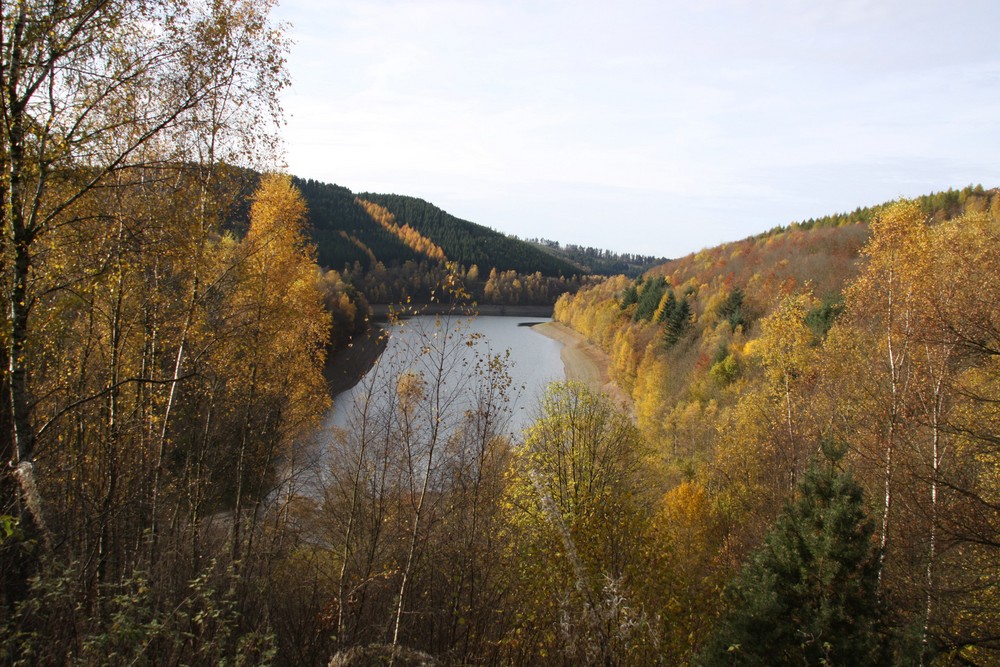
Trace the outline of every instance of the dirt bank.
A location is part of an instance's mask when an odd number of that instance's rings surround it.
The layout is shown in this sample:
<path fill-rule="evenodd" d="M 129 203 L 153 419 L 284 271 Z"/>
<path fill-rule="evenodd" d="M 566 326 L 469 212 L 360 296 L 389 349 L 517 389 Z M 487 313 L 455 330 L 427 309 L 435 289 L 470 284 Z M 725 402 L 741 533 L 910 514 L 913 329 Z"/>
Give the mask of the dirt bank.
<path fill-rule="evenodd" d="M 381 325 L 373 324 L 366 334 L 355 336 L 349 345 L 336 353 L 328 355 L 324 369 L 324 373 L 331 396 L 335 396 L 353 387 L 367 374 L 386 347 L 387 338 Z"/>
<path fill-rule="evenodd" d="M 608 355 L 596 345 L 574 330 L 558 322 L 549 322 L 534 326 L 533 330 L 538 332 L 563 344 L 561 355 L 567 379 L 585 384 L 593 390 L 602 392 L 618 404 L 632 410 L 632 399 L 611 380 L 609 372 L 610 362 Z"/>

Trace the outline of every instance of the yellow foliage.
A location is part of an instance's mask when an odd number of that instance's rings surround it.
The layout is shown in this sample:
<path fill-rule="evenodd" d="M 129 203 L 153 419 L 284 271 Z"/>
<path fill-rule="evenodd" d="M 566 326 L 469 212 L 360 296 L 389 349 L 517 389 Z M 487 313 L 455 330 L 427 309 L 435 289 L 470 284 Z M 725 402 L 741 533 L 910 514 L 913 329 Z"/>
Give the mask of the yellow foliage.
<path fill-rule="evenodd" d="M 368 201 L 357 198 L 356 202 L 362 206 L 372 219 L 389 232 L 397 237 L 406 245 L 416 252 L 439 261 L 446 261 L 446 257 L 442 248 L 407 224 L 400 226 L 397 222 L 395 216 L 382 206 Z"/>
<path fill-rule="evenodd" d="M 657 354 L 654 344 L 646 348 L 632 395 L 634 402 L 634 408 L 639 428 L 648 442 L 656 443 L 664 441 L 666 433 L 663 415 L 668 408 L 667 395 L 668 364 Z"/>
<path fill-rule="evenodd" d="M 769 381 L 787 390 L 789 384 L 813 368 L 816 351 L 813 334 L 805 323 L 805 318 L 813 301 L 808 293 L 792 296 L 787 296 L 782 299 L 777 309 L 761 321 L 761 334 L 752 347 L 753 356 L 760 359 L 765 369 Z"/>

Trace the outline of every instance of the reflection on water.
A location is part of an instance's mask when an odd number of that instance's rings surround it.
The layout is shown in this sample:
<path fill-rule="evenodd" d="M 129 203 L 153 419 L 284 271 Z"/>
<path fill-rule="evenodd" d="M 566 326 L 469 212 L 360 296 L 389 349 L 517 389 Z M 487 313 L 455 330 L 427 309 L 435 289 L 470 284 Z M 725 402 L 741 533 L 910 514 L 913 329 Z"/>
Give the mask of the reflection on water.
<path fill-rule="evenodd" d="M 453 318 L 445 323 L 448 330 L 462 338 L 449 346 L 445 381 L 453 388 L 462 388 L 475 372 L 475 359 L 484 359 L 489 355 L 503 355 L 509 350 L 506 365 L 512 380 L 510 394 L 511 418 L 508 430 L 515 438 L 534 418 L 538 404 L 549 382 L 566 379 L 560 355 L 562 344 L 532 330 L 532 325 L 550 321 L 550 318 L 539 318 L 504 316 L 479 316 L 474 318 Z M 426 360 L 415 360 L 427 338 L 443 334 L 444 328 L 435 329 L 435 316 L 418 316 L 391 327 L 389 343 L 378 364 L 371 372 L 402 371 L 425 364 Z M 357 386 L 337 396 L 326 422 L 327 427 L 346 428 L 350 412 L 367 384 L 363 379 Z"/>

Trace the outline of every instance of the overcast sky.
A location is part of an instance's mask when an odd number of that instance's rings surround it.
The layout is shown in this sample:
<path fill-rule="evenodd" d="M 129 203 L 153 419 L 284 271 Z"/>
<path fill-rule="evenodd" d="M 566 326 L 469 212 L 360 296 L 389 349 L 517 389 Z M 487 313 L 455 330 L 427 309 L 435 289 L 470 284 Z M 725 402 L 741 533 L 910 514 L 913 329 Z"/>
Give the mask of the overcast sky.
<path fill-rule="evenodd" d="M 287 165 L 291 173 L 364 191 L 405 194 L 426 199 L 452 214 L 509 233 L 632 252 L 674 257 L 791 222 L 894 199 L 977 183 L 1000 186 L 1000 1 L 812 0 L 778 2 L 582 0 L 279 0 L 276 17 L 290 23 L 292 87 L 285 93 Z"/>

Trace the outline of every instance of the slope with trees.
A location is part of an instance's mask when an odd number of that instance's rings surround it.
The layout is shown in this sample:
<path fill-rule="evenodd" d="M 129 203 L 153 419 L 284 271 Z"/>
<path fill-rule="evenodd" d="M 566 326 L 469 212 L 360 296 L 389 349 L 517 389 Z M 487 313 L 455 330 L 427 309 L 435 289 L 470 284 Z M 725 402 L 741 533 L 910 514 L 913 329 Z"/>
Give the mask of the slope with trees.
<path fill-rule="evenodd" d="M 778 519 L 778 509 L 799 497 L 802 478 L 826 441 L 847 443 L 843 461 L 863 489 L 877 553 L 876 586 L 896 663 L 928 664 L 949 656 L 977 664 L 995 659 L 998 647 L 990 630 L 999 609 L 989 601 L 996 587 L 998 554 L 984 537 L 997 518 L 988 485 L 997 468 L 988 443 L 996 423 L 996 296 L 997 254 L 991 251 L 998 232 L 999 193 L 978 188 L 880 206 L 867 225 L 797 227 L 715 248 L 665 264 L 638 281 L 616 278 L 561 299 L 555 314 L 608 350 L 617 382 L 632 392 L 638 424 L 654 452 L 666 494 L 693 484 L 707 499 L 699 531 L 716 537 L 703 557 L 711 563 L 710 586 L 740 570 Z M 710 617 L 682 644 L 694 656 L 712 623 Z M 689 304 L 678 328 L 670 320 L 682 302 Z M 928 209 L 928 202 L 942 202 L 943 209 Z"/>
<path fill-rule="evenodd" d="M 436 287 L 449 275 L 461 279 L 467 292 L 479 303 L 501 305 L 552 305 L 561 294 L 574 291 L 587 279 L 580 267 L 544 252 L 532 245 L 503 235 L 491 229 L 453 217 L 423 200 L 395 195 L 355 194 L 343 187 L 307 180 L 295 179 L 308 204 L 311 233 L 318 250 L 318 261 L 372 303 L 430 303 Z"/>
<path fill-rule="evenodd" d="M 364 206 L 352 192 L 346 188 L 310 180 L 296 179 L 295 184 L 302 192 L 308 206 L 312 237 L 318 248 L 318 259 L 321 265 L 338 271 L 357 262 L 368 270 L 377 261 L 387 264 L 401 263 L 420 259 L 420 255 L 407 246 L 396 236 L 373 220 Z"/>
<path fill-rule="evenodd" d="M 482 269 L 513 270 L 523 274 L 538 272 L 545 276 L 574 276 L 582 273 L 579 267 L 560 258 L 554 257 L 527 243 L 511 238 L 489 228 L 457 218 L 421 199 L 406 196 L 363 193 L 358 198 L 380 205 L 390 212 L 401 222 L 409 225 L 441 247 L 450 260 L 465 266 L 477 265 Z"/>

